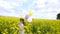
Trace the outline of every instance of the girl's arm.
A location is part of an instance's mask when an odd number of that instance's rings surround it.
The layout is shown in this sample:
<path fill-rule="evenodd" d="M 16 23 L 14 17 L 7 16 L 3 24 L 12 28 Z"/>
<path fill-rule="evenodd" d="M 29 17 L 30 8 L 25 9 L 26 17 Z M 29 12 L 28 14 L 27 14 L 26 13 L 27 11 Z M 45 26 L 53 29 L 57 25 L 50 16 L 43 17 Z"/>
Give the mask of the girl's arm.
<path fill-rule="evenodd" d="M 20 30 L 23 30 L 24 26 L 21 25 L 19 21 L 18 24 L 18 26 Z"/>
<path fill-rule="evenodd" d="M 20 30 L 23 30 L 23 27 L 19 25 L 18 26 Z"/>

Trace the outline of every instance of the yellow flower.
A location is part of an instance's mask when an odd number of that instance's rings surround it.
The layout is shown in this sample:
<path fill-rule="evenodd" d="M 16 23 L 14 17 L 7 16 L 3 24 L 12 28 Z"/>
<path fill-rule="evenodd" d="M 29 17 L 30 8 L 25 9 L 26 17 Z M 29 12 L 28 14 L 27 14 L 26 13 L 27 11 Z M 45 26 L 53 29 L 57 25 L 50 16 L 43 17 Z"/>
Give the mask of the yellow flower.
<path fill-rule="evenodd" d="M 17 34 L 17 31 L 15 31 L 14 34 Z"/>
<path fill-rule="evenodd" d="M 42 33 L 40 32 L 42 31 L 37 31 L 38 34 Z"/>
<path fill-rule="evenodd" d="M 56 32 L 56 34 L 60 34 L 60 32 Z"/>
<path fill-rule="evenodd" d="M 5 34 L 7 33 L 2 33 Z"/>
<path fill-rule="evenodd" d="M 46 33 L 44 34 L 51 34 L 48 32 Z"/>
<path fill-rule="evenodd" d="M 33 34 L 31 31 L 30 34 Z"/>

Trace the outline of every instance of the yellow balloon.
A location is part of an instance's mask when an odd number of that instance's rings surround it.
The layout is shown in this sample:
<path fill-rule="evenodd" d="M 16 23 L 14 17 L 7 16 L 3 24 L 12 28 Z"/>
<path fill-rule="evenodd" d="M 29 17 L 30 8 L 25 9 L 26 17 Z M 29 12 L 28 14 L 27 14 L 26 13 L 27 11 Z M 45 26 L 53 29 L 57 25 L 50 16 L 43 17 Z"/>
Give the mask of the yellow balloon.
<path fill-rule="evenodd" d="M 32 12 L 30 10 L 29 15 L 30 16 L 32 16 Z"/>

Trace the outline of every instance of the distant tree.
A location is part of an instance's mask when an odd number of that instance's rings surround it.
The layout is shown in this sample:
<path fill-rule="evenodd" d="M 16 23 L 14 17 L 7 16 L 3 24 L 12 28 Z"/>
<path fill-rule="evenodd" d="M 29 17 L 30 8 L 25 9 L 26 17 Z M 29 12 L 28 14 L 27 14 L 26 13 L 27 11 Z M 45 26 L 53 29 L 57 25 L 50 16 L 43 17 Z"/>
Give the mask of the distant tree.
<path fill-rule="evenodd" d="M 60 13 L 57 14 L 57 19 L 59 19 L 60 21 Z"/>

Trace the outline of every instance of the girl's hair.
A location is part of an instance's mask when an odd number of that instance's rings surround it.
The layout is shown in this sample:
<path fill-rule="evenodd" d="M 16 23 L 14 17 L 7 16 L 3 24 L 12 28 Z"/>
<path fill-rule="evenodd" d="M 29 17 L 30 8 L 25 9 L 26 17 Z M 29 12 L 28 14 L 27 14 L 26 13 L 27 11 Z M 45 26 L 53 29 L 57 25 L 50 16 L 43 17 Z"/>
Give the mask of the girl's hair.
<path fill-rule="evenodd" d="M 22 18 L 20 18 L 20 22 L 21 20 L 24 25 L 25 25 L 24 19 Z"/>

